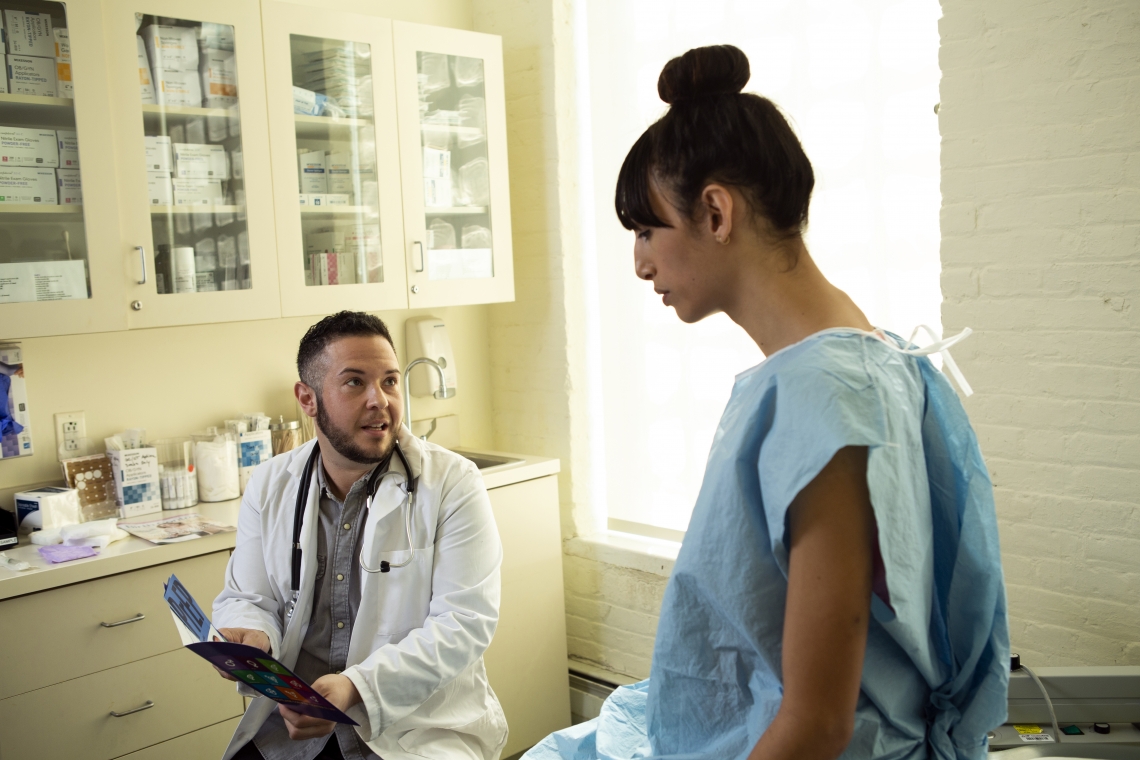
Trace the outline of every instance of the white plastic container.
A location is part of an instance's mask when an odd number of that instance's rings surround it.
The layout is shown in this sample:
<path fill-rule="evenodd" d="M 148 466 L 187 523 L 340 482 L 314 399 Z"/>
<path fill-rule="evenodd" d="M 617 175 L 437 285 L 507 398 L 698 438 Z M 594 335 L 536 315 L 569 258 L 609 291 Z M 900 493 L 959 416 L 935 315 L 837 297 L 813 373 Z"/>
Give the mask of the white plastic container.
<path fill-rule="evenodd" d="M 219 431 L 215 426 L 202 433 L 193 434 L 194 456 L 198 479 L 198 494 L 201 502 L 220 502 L 238 498 L 240 494 L 240 487 L 236 435 L 227 431 Z"/>

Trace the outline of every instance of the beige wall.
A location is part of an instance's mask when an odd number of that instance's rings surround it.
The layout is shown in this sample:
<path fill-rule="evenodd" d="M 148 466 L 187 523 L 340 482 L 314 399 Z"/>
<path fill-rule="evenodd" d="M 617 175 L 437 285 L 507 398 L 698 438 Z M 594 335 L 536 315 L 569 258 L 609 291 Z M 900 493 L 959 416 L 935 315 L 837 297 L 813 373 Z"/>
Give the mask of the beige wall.
<path fill-rule="evenodd" d="M 1140 7 L 1135 2 L 1106 0 L 1069 2 L 950 0 L 943 3 L 941 69 L 943 323 L 950 334 L 970 325 L 977 334 L 954 351 L 977 393 L 966 403 L 994 480 L 1009 601 L 1012 647 L 1031 665 L 1140 665 L 1140 310 L 1132 311 L 1140 300 L 1140 79 Z"/>
<path fill-rule="evenodd" d="M 24 487 L 60 480 L 60 469 L 55 455 L 54 412 L 85 411 L 88 434 L 101 450 L 102 438 L 127 427 L 144 427 L 151 438 L 185 435 L 242 412 L 257 411 L 294 418 L 296 413 L 292 399 L 297 344 L 305 331 L 319 316 L 23 340 L 35 455 L 0 462 L 0 503 L 10 508 L 10 494 Z M 463 445 L 484 448 L 493 446 L 489 307 L 476 306 L 429 310 L 378 312 L 392 331 L 402 361 L 406 318 L 431 314 L 443 318 L 449 327 L 456 355 L 459 389 L 456 399 L 412 398 L 415 419 L 459 413 Z M 414 4 L 392 0 L 302 0 L 302 4 L 338 8 L 401 20 L 472 29 L 471 0 L 425 0 Z"/>
<path fill-rule="evenodd" d="M 103 437 L 130 427 L 144 427 L 151 438 L 183 436 L 243 412 L 262 411 L 272 416 L 297 417 L 291 389 L 296 379 L 295 358 L 300 337 L 320 317 L 283 319 L 32 339 L 23 341 L 34 455 L 0 462 L 0 493 L 4 498 L 21 487 L 61 479 L 55 452 L 53 413 L 84 410 L 89 434 L 101 446 Z M 489 447 L 493 442 L 491 431 L 490 361 L 487 344 L 488 323 L 487 306 L 414 311 L 378 312 L 392 331 L 398 353 L 404 361 L 404 321 L 409 317 L 431 314 L 443 318 L 450 328 L 456 355 L 459 391 L 455 399 L 413 398 L 413 419 L 459 413 L 464 446 Z"/>

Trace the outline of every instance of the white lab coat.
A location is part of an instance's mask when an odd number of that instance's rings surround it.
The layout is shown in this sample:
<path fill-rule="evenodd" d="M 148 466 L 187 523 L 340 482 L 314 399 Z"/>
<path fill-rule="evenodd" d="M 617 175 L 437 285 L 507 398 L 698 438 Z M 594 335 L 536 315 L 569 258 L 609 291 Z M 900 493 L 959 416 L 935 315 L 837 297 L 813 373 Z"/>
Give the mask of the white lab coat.
<path fill-rule="evenodd" d="M 410 531 L 417 550 L 412 564 L 383 574 L 361 573 L 361 602 L 352 632 L 345 676 L 351 679 L 364 701 L 347 712 L 360 726 L 356 731 L 383 760 L 447 759 L 497 760 L 507 740 L 507 726 L 501 707 L 487 680 L 482 656 L 498 624 L 502 548 L 486 489 L 474 464 L 456 454 L 400 430 L 399 442 L 418 481 Z M 225 588 L 214 604 L 214 625 L 262 630 L 268 635 L 274 655 L 286 666 L 295 666 L 311 614 L 316 573 L 319 490 L 313 475 L 302 531 L 301 593 L 294 616 L 285 620 L 285 605 L 290 597 L 290 547 L 296 500 L 302 471 L 315 443 L 310 443 L 259 466 L 250 480 L 240 510 L 236 547 L 227 568 Z M 371 568 L 386 559 L 394 565 L 410 557 L 404 521 L 408 500 L 404 467 L 395 455 L 367 514 L 361 555 Z M 258 695 L 241 721 L 223 758 L 227 760 L 254 735 L 277 704 Z M 257 696 L 244 683 L 238 689 L 248 696 Z"/>

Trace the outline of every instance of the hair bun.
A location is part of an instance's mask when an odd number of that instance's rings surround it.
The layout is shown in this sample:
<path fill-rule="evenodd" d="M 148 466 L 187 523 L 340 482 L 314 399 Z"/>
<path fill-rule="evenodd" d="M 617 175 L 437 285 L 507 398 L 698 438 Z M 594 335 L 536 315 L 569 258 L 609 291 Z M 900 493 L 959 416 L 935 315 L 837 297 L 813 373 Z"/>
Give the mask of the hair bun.
<path fill-rule="evenodd" d="M 750 77 L 750 66 L 746 55 L 737 47 L 730 45 L 717 45 L 692 49 L 668 62 L 663 69 L 658 79 L 658 91 L 661 99 L 670 105 L 688 100 L 740 93 L 746 85 Z"/>

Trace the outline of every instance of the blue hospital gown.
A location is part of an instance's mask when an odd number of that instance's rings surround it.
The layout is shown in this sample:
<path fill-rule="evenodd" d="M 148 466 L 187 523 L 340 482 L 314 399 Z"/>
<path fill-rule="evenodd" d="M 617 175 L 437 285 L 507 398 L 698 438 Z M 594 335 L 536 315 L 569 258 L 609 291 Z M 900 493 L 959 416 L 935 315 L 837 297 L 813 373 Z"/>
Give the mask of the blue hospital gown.
<path fill-rule="evenodd" d="M 926 358 L 902 354 L 873 334 L 851 329 L 825 330 L 777 353 L 738 377 L 716 434 L 697 503 L 662 604 L 650 680 L 614 691 L 597 719 L 550 736 L 527 754 L 528 759 L 745 758 L 778 712 L 782 697 L 781 646 L 788 568 L 786 513 L 793 499 L 844 446 L 868 446 L 868 481 L 885 577 L 885 599 L 874 593 L 853 737 L 842 758 L 983 759 L 987 748 L 986 733 L 1005 721 L 1009 658 L 1006 606 L 991 482 L 965 411 L 945 377 Z"/>

